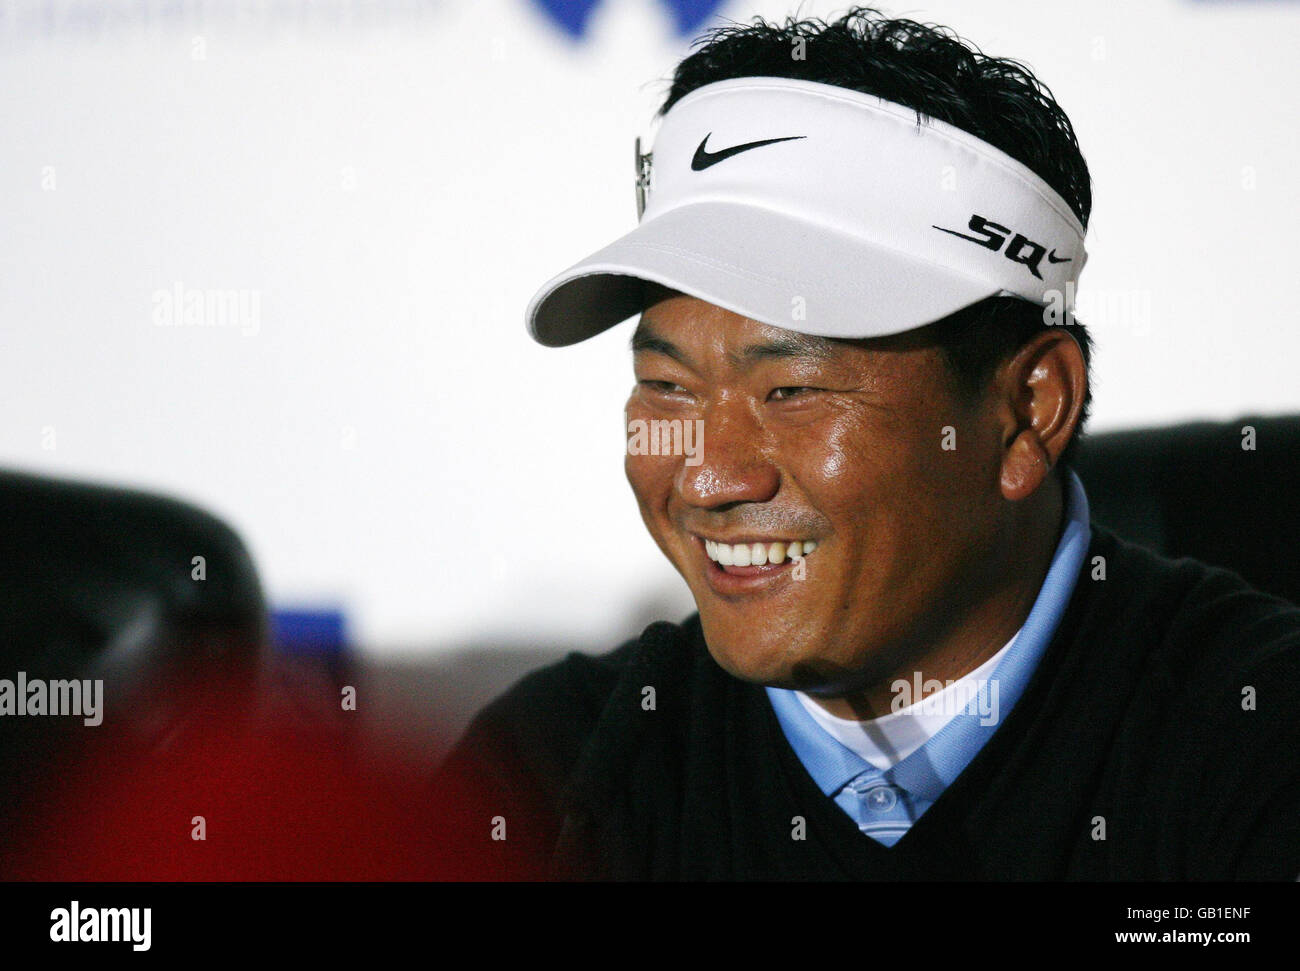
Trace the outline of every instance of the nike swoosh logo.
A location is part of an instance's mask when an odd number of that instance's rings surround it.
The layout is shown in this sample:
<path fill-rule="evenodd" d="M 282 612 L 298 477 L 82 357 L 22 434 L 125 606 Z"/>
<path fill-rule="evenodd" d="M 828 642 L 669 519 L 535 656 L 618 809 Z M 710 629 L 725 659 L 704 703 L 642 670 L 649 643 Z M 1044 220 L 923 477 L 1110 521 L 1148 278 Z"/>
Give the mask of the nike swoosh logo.
<path fill-rule="evenodd" d="M 1071 258 L 1059 258 L 1055 256 L 1055 251 L 1054 248 L 1047 256 L 1048 261 L 1051 263 L 1059 263 L 1071 261 Z"/>
<path fill-rule="evenodd" d="M 711 133 L 710 131 L 701 142 L 695 152 L 691 162 L 691 170 L 696 171 L 701 171 L 726 159 L 743 152 L 759 147 L 784 141 L 801 139 L 808 136 L 788 136 L 755 141 L 734 146 L 715 152 L 710 152 L 705 148 Z"/>

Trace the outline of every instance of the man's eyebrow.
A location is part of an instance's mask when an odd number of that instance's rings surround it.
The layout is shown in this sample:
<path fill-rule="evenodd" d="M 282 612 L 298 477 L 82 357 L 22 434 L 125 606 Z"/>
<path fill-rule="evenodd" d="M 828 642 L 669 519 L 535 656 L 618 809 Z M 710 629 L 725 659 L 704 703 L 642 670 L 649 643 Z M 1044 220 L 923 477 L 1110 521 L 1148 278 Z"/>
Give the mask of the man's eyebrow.
<path fill-rule="evenodd" d="M 685 363 L 682 353 L 673 343 L 659 336 L 642 324 L 637 327 L 632 336 L 630 344 L 632 352 L 654 352 L 663 354 L 681 363 Z"/>
<path fill-rule="evenodd" d="M 810 357 L 820 360 L 832 360 L 837 356 L 835 342 L 827 338 L 790 332 L 759 343 L 748 345 L 737 354 L 729 354 L 729 361 L 734 367 L 741 368 L 759 361 L 799 357 Z M 658 335 L 643 324 L 638 326 L 631 339 L 632 352 L 657 352 L 685 364 L 685 357 L 677 346 Z"/>
<path fill-rule="evenodd" d="M 837 356 L 835 343 L 827 338 L 790 332 L 759 343 L 746 346 L 739 355 L 731 355 L 732 363 L 737 366 L 748 363 L 764 360 L 798 357 L 810 357 L 820 360 L 832 360 Z"/>

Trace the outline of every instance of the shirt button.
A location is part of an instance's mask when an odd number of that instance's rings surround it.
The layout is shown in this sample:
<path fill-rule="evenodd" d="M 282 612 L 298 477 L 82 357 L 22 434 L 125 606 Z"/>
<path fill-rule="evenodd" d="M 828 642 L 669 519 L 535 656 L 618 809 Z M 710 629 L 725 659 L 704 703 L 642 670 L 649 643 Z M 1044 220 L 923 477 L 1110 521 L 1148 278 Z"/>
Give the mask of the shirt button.
<path fill-rule="evenodd" d="M 883 813 L 892 810 L 897 803 L 897 792 L 893 787 L 886 785 L 879 785 L 868 790 L 862 795 L 868 807 L 875 812 Z"/>

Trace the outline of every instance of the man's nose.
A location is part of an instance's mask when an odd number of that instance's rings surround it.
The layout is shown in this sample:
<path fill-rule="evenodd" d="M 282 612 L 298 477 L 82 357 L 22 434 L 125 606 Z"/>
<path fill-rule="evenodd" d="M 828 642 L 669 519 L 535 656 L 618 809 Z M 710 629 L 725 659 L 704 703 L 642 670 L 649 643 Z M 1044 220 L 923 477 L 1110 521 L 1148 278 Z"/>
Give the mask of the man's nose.
<path fill-rule="evenodd" d="M 712 508 L 740 502 L 767 502 L 776 495 L 780 484 L 779 472 L 765 449 L 763 430 L 759 421 L 741 401 L 712 404 L 706 411 L 698 463 L 684 463 L 678 470 L 675 484 L 678 493 L 688 505 Z"/>

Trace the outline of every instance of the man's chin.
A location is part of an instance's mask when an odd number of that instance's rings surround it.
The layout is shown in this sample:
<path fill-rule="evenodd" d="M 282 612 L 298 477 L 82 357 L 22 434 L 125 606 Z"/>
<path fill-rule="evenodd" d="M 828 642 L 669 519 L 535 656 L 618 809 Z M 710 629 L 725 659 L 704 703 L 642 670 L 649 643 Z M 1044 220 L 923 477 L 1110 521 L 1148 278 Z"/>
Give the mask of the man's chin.
<path fill-rule="evenodd" d="M 747 682 L 778 687 L 803 689 L 806 685 L 801 675 L 810 672 L 809 661 L 805 658 L 801 646 L 770 638 L 749 638 L 730 636 L 719 638 L 709 638 L 706 628 L 706 640 L 711 655 L 718 665 L 734 677 Z"/>
<path fill-rule="evenodd" d="M 736 636 L 734 632 L 710 637 L 708 625 L 704 624 L 704 633 L 709 652 L 717 664 L 733 677 L 750 683 L 801 691 L 819 697 L 837 697 L 860 690 L 882 672 L 874 670 L 872 665 L 858 666 L 843 665 L 826 657 L 825 645 L 813 642 L 801 643 L 787 638 Z"/>

